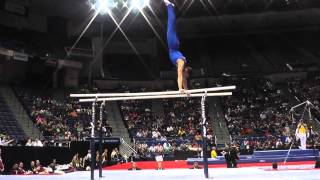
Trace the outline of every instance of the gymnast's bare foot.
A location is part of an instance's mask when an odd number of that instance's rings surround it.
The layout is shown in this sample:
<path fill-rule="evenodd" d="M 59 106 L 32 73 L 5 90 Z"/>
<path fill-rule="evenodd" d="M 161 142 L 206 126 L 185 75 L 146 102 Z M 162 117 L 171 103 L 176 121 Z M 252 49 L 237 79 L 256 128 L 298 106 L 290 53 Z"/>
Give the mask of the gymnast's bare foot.
<path fill-rule="evenodd" d="M 187 94 L 185 95 L 190 96 L 190 92 L 189 94 L 188 89 L 179 89 L 179 92 L 182 94 Z"/>
<path fill-rule="evenodd" d="M 171 4 L 173 6 L 175 5 L 168 0 L 163 0 L 163 1 L 165 4 L 167 6 Z"/>

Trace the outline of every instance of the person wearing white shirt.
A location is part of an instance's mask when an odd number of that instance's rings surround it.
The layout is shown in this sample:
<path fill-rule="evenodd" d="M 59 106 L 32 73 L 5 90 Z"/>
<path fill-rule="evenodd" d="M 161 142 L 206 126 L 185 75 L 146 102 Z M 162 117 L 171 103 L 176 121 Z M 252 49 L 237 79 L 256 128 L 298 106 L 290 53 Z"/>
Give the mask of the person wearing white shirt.
<path fill-rule="evenodd" d="M 173 131 L 173 127 L 172 126 L 168 126 L 167 128 L 167 132 L 172 132 Z"/>
<path fill-rule="evenodd" d="M 32 146 L 32 142 L 31 139 L 28 139 L 27 144 L 26 142 L 25 146 Z"/>
<path fill-rule="evenodd" d="M 37 141 L 35 140 L 31 140 L 31 146 L 35 147 L 36 145 L 37 147 Z"/>
<path fill-rule="evenodd" d="M 160 136 L 161 136 L 160 132 L 155 130 L 153 131 L 152 132 L 152 138 L 156 138 L 156 139 Z"/>
<path fill-rule="evenodd" d="M 3 142 L 5 142 L 2 137 L 1 139 L 0 137 L 0 146 L 5 146 L 5 143 Z"/>
<path fill-rule="evenodd" d="M 172 148 L 171 144 L 166 141 L 166 143 L 165 141 L 163 145 L 164 151 L 170 151 Z"/>
<path fill-rule="evenodd" d="M 152 153 L 155 152 L 155 147 L 153 143 L 148 149 L 150 153 L 151 151 Z"/>
<path fill-rule="evenodd" d="M 36 139 L 35 143 L 36 141 L 36 146 L 39 147 L 43 147 L 43 142 L 42 144 L 41 140 L 37 139 Z"/>
<path fill-rule="evenodd" d="M 141 131 L 139 131 L 136 133 L 136 137 L 142 137 L 143 135 Z"/>

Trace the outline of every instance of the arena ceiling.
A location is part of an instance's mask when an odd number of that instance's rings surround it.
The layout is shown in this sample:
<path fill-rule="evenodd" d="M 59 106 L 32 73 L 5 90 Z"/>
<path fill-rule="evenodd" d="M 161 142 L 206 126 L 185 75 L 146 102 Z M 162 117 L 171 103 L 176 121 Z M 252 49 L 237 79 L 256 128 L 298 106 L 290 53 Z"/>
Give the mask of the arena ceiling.
<path fill-rule="evenodd" d="M 186 18 L 190 18 L 204 16 L 216 16 L 230 14 L 235 15 L 240 14 L 257 13 L 261 13 L 273 11 L 285 11 L 306 9 L 313 8 L 320 8 L 320 0 L 174 0 L 175 3 L 179 10 L 179 15 Z M 70 19 L 83 19 L 87 18 L 89 13 L 91 9 L 90 5 L 89 0 L 29 0 L 29 7 L 31 11 L 36 12 L 40 14 L 51 16 L 59 16 L 64 17 Z M 158 3 L 162 0 L 150 0 L 150 6 L 159 17 L 164 17 L 164 7 L 162 3 Z"/>

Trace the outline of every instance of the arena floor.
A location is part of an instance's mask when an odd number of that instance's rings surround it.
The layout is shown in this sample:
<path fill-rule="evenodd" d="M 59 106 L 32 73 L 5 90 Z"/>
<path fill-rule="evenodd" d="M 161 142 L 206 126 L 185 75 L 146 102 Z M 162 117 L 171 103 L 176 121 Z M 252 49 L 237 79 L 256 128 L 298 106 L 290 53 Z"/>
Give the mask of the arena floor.
<path fill-rule="evenodd" d="M 272 171 L 270 167 L 260 167 L 240 168 L 236 169 L 218 168 L 213 168 L 209 169 L 210 179 L 221 180 L 289 180 L 320 180 L 320 170 L 314 169 L 310 166 L 298 166 L 287 168 L 283 167 L 276 171 Z M 203 169 L 196 170 L 186 169 L 171 169 L 162 171 L 150 170 L 134 171 L 114 170 L 103 170 L 103 180 L 171 180 L 192 180 L 205 179 L 203 173 Z M 90 172 L 75 172 L 73 173 L 65 174 L 65 175 L 25 176 L 0 176 L 0 179 L 13 180 L 41 180 L 45 179 L 52 180 L 90 180 Z M 95 179 L 99 179 L 98 176 L 98 172 L 96 170 Z"/>

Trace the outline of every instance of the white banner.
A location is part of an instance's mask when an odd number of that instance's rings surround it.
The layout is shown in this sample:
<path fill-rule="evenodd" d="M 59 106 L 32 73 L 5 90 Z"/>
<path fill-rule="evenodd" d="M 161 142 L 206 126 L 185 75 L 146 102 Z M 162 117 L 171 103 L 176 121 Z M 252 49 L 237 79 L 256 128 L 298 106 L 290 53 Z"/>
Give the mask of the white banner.
<path fill-rule="evenodd" d="M 16 52 L 14 52 L 13 57 L 14 60 L 22 61 L 27 62 L 28 60 L 28 55 L 24 53 Z"/>
<path fill-rule="evenodd" d="M 13 56 L 13 51 L 8 49 L 2 48 L 0 48 L 0 54 L 11 57 Z"/>

